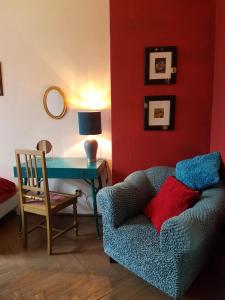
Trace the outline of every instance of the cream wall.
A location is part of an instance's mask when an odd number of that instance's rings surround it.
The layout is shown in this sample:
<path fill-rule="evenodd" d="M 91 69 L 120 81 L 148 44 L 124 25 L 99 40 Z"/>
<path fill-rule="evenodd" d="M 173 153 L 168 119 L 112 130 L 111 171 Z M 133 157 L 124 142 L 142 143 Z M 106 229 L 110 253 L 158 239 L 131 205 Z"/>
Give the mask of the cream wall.
<path fill-rule="evenodd" d="M 109 41 L 109 4 L 107 0 L 0 0 L 0 59 L 2 65 L 4 96 L 0 98 L 0 176 L 13 180 L 12 167 L 15 163 L 14 148 L 33 148 L 39 139 L 48 139 L 53 143 L 55 156 L 84 156 L 83 145 L 84 137 L 78 135 L 77 116 L 77 111 L 87 108 L 102 109 L 102 121 L 103 133 L 99 138 L 100 147 L 99 156 L 106 158 L 111 162 L 110 93 Z M 44 90 L 52 85 L 56 85 L 62 88 L 67 95 L 69 104 L 69 108 L 65 117 L 60 120 L 51 119 L 44 111 L 42 101 Z M 50 184 L 66 191 L 71 191 L 74 185 L 80 186 L 81 182 L 67 181 L 55 181 Z M 79 212 L 91 212 L 85 200 L 80 198 Z M 82 185 L 83 190 L 89 195 L 89 187 Z"/>

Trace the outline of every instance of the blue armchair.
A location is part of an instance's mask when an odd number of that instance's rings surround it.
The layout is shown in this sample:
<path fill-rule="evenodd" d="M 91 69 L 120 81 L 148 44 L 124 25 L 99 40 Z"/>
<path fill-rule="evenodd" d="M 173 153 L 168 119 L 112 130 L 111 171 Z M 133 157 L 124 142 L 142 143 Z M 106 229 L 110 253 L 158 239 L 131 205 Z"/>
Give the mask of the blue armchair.
<path fill-rule="evenodd" d="M 148 219 L 143 215 L 143 210 L 148 202 L 158 191 L 168 176 L 175 175 L 175 169 L 167 167 L 155 167 L 142 171 L 138 171 L 131 174 L 122 182 L 110 187 L 106 187 L 99 191 L 97 198 L 102 210 L 103 224 L 103 244 L 105 253 L 119 263 L 176 300 L 182 296 L 202 269 L 211 251 L 217 235 L 225 218 L 225 211 L 224 190 L 221 186 L 208 189 L 202 192 L 200 200 L 191 208 L 185 211 L 179 215 L 168 220 L 163 225 L 159 236 Z"/>

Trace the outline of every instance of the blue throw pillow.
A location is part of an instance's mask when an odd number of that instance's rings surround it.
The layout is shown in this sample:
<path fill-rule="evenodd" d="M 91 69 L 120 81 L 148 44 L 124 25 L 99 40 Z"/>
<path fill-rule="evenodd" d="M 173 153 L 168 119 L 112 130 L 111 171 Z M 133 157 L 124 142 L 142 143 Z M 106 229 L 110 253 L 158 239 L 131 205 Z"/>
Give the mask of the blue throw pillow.
<path fill-rule="evenodd" d="M 204 155 L 197 156 L 191 159 L 187 159 L 179 162 L 176 165 L 176 178 L 182 182 L 190 188 L 194 190 L 201 190 L 219 182 L 220 178 L 219 176 L 220 158 L 220 152 L 215 152 Z"/>

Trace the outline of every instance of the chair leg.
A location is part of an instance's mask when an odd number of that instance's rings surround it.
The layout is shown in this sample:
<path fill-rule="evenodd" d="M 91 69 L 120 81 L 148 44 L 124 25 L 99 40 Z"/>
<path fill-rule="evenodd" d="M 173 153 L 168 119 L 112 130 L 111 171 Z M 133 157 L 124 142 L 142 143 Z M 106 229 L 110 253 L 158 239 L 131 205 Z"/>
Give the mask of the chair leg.
<path fill-rule="evenodd" d="M 22 231 L 22 214 L 21 213 L 17 216 L 18 224 L 18 231 L 21 235 Z"/>
<path fill-rule="evenodd" d="M 21 235 L 22 231 L 22 223 L 21 210 L 19 206 L 17 206 L 16 211 L 17 220 L 18 226 L 18 231 Z"/>
<path fill-rule="evenodd" d="M 47 242 L 48 254 L 51 255 L 52 253 L 52 218 L 49 214 L 49 216 L 46 216 L 47 233 Z"/>
<path fill-rule="evenodd" d="M 73 225 L 75 225 L 75 233 L 77 237 L 78 235 L 78 228 L 79 226 L 77 216 L 77 202 L 76 200 L 73 204 Z"/>
<path fill-rule="evenodd" d="M 22 210 L 21 213 L 22 229 L 22 234 L 23 244 L 23 248 L 26 248 L 27 246 L 27 213 Z"/>

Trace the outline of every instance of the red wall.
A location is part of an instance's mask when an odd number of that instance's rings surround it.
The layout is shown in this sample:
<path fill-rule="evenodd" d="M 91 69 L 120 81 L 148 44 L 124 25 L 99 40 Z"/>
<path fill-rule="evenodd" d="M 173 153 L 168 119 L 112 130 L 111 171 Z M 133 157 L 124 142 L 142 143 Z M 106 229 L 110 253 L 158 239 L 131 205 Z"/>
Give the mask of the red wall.
<path fill-rule="evenodd" d="M 214 83 L 213 102 L 212 119 L 211 142 L 211 151 L 220 151 L 222 155 L 224 162 L 225 160 L 225 0 L 216 0 L 216 20 L 215 43 L 215 52 Z"/>
<path fill-rule="evenodd" d="M 211 112 L 213 48 L 214 26 L 214 0 L 190 0 L 186 1 L 176 0 L 159 0 L 155 1 L 145 0 L 125 0 L 121 1 L 111 0 L 110 6 L 111 34 L 111 79 L 112 101 L 112 124 L 113 178 L 114 182 L 119 181 L 134 170 L 142 169 L 157 165 L 173 165 L 180 160 L 198 154 L 209 152 Z M 174 45 L 178 46 L 177 85 L 144 85 L 144 46 L 161 46 Z M 175 130 L 166 132 L 160 131 L 143 131 L 143 99 L 145 95 L 173 94 L 177 95 L 175 122 Z"/>

